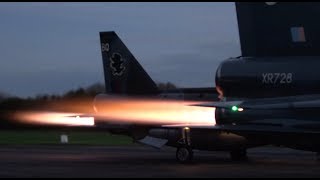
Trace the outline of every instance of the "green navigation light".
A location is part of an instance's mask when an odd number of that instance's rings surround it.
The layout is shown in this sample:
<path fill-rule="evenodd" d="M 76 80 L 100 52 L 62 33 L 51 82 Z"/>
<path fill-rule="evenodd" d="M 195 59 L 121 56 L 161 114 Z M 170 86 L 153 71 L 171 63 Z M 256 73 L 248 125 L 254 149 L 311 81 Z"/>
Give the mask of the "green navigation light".
<path fill-rule="evenodd" d="M 232 111 L 237 111 L 238 109 L 238 107 L 236 106 L 232 106 L 231 110 L 232 108 Z"/>

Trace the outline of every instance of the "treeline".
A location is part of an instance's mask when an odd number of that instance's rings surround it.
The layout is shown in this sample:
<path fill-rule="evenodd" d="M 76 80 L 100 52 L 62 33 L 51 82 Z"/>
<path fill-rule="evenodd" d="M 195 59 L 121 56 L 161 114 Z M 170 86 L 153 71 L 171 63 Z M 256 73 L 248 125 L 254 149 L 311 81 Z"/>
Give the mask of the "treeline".
<path fill-rule="evenodd" d="M 105 88 L 103 83 L 96 83 L 84 88 L 82 87 L 68 91 L 62 95 L 50 94 L 40 94 L 33 97 L 23 98 L 13 96 L 3 93 L 0 94 L 0 129 L 21 129 L 28 128 L 26 129 L 35 128 L 35 129 L 42 128 L 61 128 L 59 127 L 54 127 L 50 126 L 46 127 L 45 125 L 41 126 L 16 122 L 14 119 L 16 113 L 19 112 L 28 110 L 37 111 L 58 111 L 58 112 L 75 110 L 72 107 L 80 105 L 74 100 L 79 100 L 85 104 L 80 107 L 85 107 L 87 106 L 91 108 L 91 103 L 93 99 L 97 94 L 104 93 Z"/>
<path fill-rule="evenodd" d="M 5 95 L 1 96 L 0 94 L 0 113 L 2 110 L 2 112 L 7 110 L 30 109 L 37 107 L 37 108 L 42 106 L 41 105 L 48 102 L 52 102 L 56 101 L 65 100 L 76 98 L 84 98 L 88 99 L 93 98 L 99 93 L 103 93 L 105 88 L 104 84 L 98 83 L 94 84 L 84 88 L 83 87 L 79 87 L 78 89 L 68 91 L 65 93 L 61 95 L 53 94 L 41 94 L 37 95 L 34 97 L 23 98 L 12 96 Z"/>
<path fill-rule="evenodd" d="M 94 97 L 98 94 L 106 92 L 105 91 L 105 87 L 103 83 L 95 83 L 87 87 L 80 87 L 77 89 L 72 89 L 61 95 L 53 94 L 39 94 L 34 97 L 30 97 L 24 99 L 28 100 L 47 100 L 66 99 L 70 98 L 87 97 Z M 164 83 L 160 82 L 156 84 L 160 90 L 165 90 L 174 89 L 178 88 L 173 83 L 169 82 Z M 6 99 L 22 99 L 24 98 L 19 98 L 6 93 L 4 93 L 0 92 L 0 102 Z"/>
<path fill-rule="evenodd" d="M 21 128 L 25 128 L 28 126 L 18 124 L 11 121 L 12 114 L 20 110 L 46 110 L 51 109 L 52 111 L 54 107 L 55 110 L 65 110 L 66 105 L 70 110 L 77 107 L 72 107 L 75 101 L 79 99 L 81 103 L 81 107 L 87 107 L 87 109 L 92 109 L 91 104 L 94 98 L 98 94 L 105 93 L 105 87 L 103 83 L 95 83 L 87 87 L 78 87 L 80 88 L 70 90 L 61 95 L 53 94 L 39 94 L 34 97 L 22 98 L 16 97 L 9 94 L 4 93 L 0 93 L 0 129 Z M 166 83 L 157 83 L 159 89 L 164 90 L 173 89 L 177 87 L 172 83 L 168 82 Z M 66 104 L 64 104 L 69 102 L 74 102 L 67 106 Z M 59 107 L 62 103 L 64 106 Z M 77 102 L 76 104 L 80 106 Z"/>
<path fill-rule="evenodd" d="M 66 99 L 73 98 L 90 97 L 94 97 L 98 94 L 103 93 L 105 92 L 105 88 L 104 84 L 100 83 L 96 83 L 94 84 L 84 88 L 83 87 L 79 87 L 78 89 L 68 91 L 65 93 L 61 95 L 54 95 L 42 94 L 38 95 L 32 99 L 43 100 L 49 100 Z"/>
<path fill-rule="evenodd" d="M 31 106 L 36 106 L 37 104 L 41 105 L 41 103 L 55 101 L 72 99 L 77 98 L 84 98 L 88 99 L 92 98 L 92 99 L 98 94 L 105 93 L 105 87 L 103 83 L 95 83 L 87 87 L 78 87 L 80 88 L 70 90 L 65 93 L 61 95 L 53 94 L 41 94 L 37 95 L 34 97 L 22 98 L 11 96 L 8 94 L 4 93 L 0 93 L 0 111 L 6 109 L 22 108 L 26 108 L 28 109 L 33 107 Z M 164 82 L 160 82 L 156 84 L 160 90 L 165 90 L 178 88 L 172 83 L 170 82 L 162 83 Z"/>

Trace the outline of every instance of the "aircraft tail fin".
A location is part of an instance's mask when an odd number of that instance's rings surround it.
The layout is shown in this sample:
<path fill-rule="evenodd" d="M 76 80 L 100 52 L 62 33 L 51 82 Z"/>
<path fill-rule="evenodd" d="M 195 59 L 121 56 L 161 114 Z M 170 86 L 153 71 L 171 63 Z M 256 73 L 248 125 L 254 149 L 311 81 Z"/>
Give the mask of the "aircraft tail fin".
<path fill-rule="evenodd" d="M 242 56 L 320 56 L 320 24 L 316 22 L 315 18 L 320 16 L 320 2 L 236 2 L 236 7 L 240 39 Z"/>
<path fill-rule="evenodd" d="M 100 32 L 100 36 L 101 48 L 103 63 L 106 92 L 106 93 L 115 94 L 140 95 L 149 94 L 157 94 L 158 90 L 157 86 L 132 54 L 114 31 L 110 31 L 108 32 Z"/>

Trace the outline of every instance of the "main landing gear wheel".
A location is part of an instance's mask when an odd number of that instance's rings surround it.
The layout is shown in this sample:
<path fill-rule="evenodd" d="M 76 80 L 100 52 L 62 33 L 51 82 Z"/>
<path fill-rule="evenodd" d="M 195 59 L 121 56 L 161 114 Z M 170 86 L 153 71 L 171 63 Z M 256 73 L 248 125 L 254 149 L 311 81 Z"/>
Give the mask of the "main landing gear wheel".
<path fill-rule="evenodd" d="M 234 161 L 246 161 L 248 159 L 247 154 L 247 153 L 246 149 L 239 149 L 235 150 L 232 150 L 230 153 L 231 159 Z"/>
<path fill-rule="evenodd" d="M 181 163 L 186 163 L 190 162 L 193 158 L 193 152 L 191 148 L 187 147 L 178 147 L 176 153 L 176 157 L 177 161 L 179 161 Z"/>

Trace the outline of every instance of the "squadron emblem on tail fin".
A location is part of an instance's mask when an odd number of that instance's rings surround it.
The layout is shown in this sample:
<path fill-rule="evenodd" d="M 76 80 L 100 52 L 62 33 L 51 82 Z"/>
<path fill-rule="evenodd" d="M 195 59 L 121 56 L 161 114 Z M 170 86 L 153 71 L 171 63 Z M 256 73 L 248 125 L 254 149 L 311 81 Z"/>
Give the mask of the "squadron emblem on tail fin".
<path fill-rule="evenodd" d="M 121 76 L 126 68 L 125 68 L 124 64 L 124 60 L 120 54 L 118 53 L 113 53 L 110 59 L 110 66 L 112 70 L 112 74 L 116 76 Z"/>

